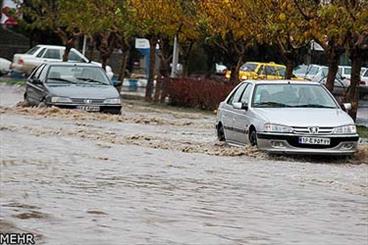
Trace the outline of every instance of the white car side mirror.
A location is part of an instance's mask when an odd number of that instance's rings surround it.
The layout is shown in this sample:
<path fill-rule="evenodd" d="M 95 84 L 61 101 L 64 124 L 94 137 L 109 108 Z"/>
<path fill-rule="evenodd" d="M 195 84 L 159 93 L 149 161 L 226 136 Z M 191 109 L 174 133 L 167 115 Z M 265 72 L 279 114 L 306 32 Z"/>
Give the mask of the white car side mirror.
<path fill-rule="evenodd" d="M 343 106 L 345 109 L 346 110 L 348 111 L 352 109 L 352 107 L 351 103 L 344 103 Z"/>
<path fill-rule="evenodd" d="M 234 109 L 243 110 L 243 109 L 247 110 L 248 108 L 248 106 L 244 103 L 238 102 L 236 102 L 232 104 Z"/>

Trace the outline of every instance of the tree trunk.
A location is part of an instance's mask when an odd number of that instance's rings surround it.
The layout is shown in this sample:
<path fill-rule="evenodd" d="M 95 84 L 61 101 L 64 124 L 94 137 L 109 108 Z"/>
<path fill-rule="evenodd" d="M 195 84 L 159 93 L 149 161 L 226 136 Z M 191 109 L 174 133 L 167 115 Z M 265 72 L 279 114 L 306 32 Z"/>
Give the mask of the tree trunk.
<path fill-rule="evenodd" d="M 149 74 L 147 82 L 145 98 L 146 101 L 152 101 L 152 97 L 154 86 L 155 69 L 156 57 L 156 49 L 157 39 L 156 37 L 152 37 L 149 39 L 150 45 L 150 57 Z"/>
<path fill-rule="evenodd" d="M 87 56 L 91 62 L 94 58 L 94 53 L 95 43 L 94 38 L 92 38 L 89 40 L 88 51 L 89 55 Z"/>
<path fill-rule="evenodd" d="M 285 79 L 289 80 L 292 79 L 293 75 L 294 63 L 295 65 L 294 60 L 295 59 L 292 59 L 288 58 L 286 64 L 286 68 Z"/>
<path fill-rule="evenodd" d="M 236 84 L 239 83 L 240 79 L 239 78 L 239 73 L 240 67 L 242 63 L 242 54 L 240 58 L 239 56 L 237 63 L 232 65 L 231 68 L 230 81 L 232 84 Z"/>
<path fill-rule="evenodd" d="M 156 82 L 156 85 L 154 97 L 154 101 L 157 102 L 160 100 L 160 101 L 164 101 L 165 100 L 161 98 L 165 96 L 165 94 L 164 90 L 165 90 L 164 82 L 165 78 L 169 77 L 170 65 L 169 67 L 170 58 L 166 59 L 164 56 L 160 56 L 160 75 Z"/>
<path fill-rule="evenodd" d="M 67 62 L 68 60 L 68 58 L 71 48 L 72 47 L 66 46 L 63 56 L 62 60 L 63 62 Z"/>
<path fill-rule="evenodd" d="M 183 76 L 185 77 L 189 75 L 189 59 L 193 46 L 194 42 L 190 42 L 189 46 L 184 50 L 184 54 L 183 57 L 184 61 L 183 66 Z"/>
<path fill-rule="evenodd" d="M 130 53 L 129 50 L 124 50 L 126 51 L 123 51 L 121 62 L 121 65 L 119 73 L 118 80 L 122 81 L 125 77 L 126 71 L 127 63 L 129 56 Z"/>
<path fill-rule="evenodd" d="M 118 78 L 118 80 L 122 82 L 120 86 L 117 87 L 118 91 L 120 91 L 121 93 L 122 84 L 125 77 L 125 74 L 128 60 L 130 52 L 129 53 L 129 49 L 124 51 L 123 50 L 122 61 L 122 62 Z"/>
<path fill-rule="evenodd" d="M 331 92 L 332 92 L 334 88 L 334 84 L 338 70 L 339 58 L 340 57 L 339 55 L 331 54 L 329 58 L 328 56 L 328 66 L 329 68 L 326 83 L 326 88 Z"/>
<path fill-rule="evenodd" d="M 358 50 L 351 50 L 351 53 L 350 58 L 352 63 L 351 80 L 349 91 L 348 90 L 346 101 L 352 104 L 352 109 L 348 112 L 351 117 L 352 117 L 355 122 L 356 120 L 359 97 L 359 91 L 360 75 L 362 64 L 362 57 L 359 55 Z"/>

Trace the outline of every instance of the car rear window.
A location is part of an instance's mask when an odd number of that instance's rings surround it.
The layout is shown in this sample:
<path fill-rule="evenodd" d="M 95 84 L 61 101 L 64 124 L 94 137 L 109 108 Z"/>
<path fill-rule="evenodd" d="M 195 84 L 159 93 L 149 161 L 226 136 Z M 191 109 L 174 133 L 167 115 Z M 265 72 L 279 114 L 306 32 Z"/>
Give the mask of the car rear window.
<path fill-rule="evenodd" d="M 36 51 L 40 49 L 40 47 L 36 47 L 38 46 L 34 47 L 27 51 L 26 54 L 28 54 L 33 55 Z"/>

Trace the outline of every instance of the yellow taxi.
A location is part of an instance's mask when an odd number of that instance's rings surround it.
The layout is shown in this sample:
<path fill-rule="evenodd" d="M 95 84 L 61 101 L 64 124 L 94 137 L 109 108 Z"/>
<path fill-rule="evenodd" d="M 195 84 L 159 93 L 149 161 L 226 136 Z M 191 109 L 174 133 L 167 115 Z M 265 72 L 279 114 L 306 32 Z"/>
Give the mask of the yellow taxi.
<path fill-rule="evenodd" d="M 239 76 L 239 80 L 256 79 L 277 80 L 284 79 L 285 77 L 286 67 L 283 65 L 277 64 L 273 62 L 266 63 L 258 62 L 247 62 L 240 67 Z M 231 71 L 227 71 L 225 75 L 226 78 L 229 79 L 231 74 Z"/>

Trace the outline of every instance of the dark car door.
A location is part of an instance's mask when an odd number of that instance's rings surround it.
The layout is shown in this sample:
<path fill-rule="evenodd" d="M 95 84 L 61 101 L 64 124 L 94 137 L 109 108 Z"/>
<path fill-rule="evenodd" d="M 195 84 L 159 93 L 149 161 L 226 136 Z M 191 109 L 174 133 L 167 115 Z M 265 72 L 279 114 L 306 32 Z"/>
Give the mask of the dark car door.
<path fill-rule="evenodd" d="M 35 70 L 28 79 L 27 81 L 26 92 L 26 98 L 31 105 L 37 105 L 42 101 L 46 94 L 46 90 L 43 84 L 44 80 L 44 79 L 41 80 L 42 76 L 41 75 L 42 73 L 45 74 L 45 69 L 46 65 L 42 65 L 38 67 Z"/>

